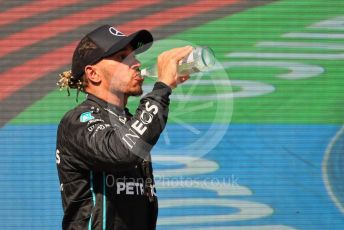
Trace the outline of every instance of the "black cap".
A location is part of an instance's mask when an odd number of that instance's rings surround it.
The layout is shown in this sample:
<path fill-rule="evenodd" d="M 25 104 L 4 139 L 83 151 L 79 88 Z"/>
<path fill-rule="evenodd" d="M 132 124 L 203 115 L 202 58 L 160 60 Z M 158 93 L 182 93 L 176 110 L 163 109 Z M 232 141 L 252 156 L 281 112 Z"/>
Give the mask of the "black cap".
<path fill-rule="evenodd" d="M 103 58 L 110 56 L 124 48 L 130 43 L 133 47 L 136 53 L 141 53 L 145 51 L 151 47 L 153 40 L 152 34 L 146 30 L 141 30 L 127 36 L 118 30 L 114 27 L 110 25 L 102 25 L 96 29 L 86 35 L 80 42 L 76 48 L 73 55 L 72 64 L 72 73 L 74 80 L 78 79 L 84 74 L 84 70 L 87 65 L 94 64 L 99 61 Z M 80 52 L 81 41 L 86 38 L 90 40 L 97 46 L 84 53 Z"/>

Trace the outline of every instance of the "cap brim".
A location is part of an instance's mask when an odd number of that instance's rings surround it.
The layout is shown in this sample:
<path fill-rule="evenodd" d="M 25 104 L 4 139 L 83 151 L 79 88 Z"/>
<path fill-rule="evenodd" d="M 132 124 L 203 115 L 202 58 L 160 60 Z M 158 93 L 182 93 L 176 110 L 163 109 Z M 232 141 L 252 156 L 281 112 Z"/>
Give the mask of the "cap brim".
<path fill-rule="evenodd" d="M 140 30 L 136 32 L 126 37 L 125 37 L 112 46 L 108 51 L 104 53 L 103 57 L 107 57 L 121 50 L 127 46 L 128 44 L 132 44 L 135 53 L 138 54 L 143 52 L 149 49 L 152 45 L 153 41 L 153 37 L 151 33 L 149 31 L 145 30 Z"/>

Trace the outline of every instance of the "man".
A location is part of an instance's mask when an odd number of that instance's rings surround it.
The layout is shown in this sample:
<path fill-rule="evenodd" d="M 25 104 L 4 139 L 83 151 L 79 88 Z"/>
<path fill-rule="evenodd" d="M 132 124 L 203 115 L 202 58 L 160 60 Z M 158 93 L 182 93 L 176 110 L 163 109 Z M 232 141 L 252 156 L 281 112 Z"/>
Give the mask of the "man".
<path fill-rule="evenodd" d="M 140 75 L 140 62 L 136 59 L 135 54 L 145 51 L 150 47 L 153 40 L 152 36 L 147 30 L 142 30 L 127 36 L 122 33 L 112 26 L 104 25 L 87 34 L 80 42 L 74 52 L 73 56 L 71 73 L 63 74 L 59 82 L 60 86 L 71 88 L 87 93 L 87 99 L 64 116 L 58 127 L 56 157 L 64 214 L 62 225 L 63 229 L 121 229 L 136 230 L 155 229 L 157 217 L 157 200 L 154 187 L 150 151 L 157 141 L 166 124 L 171 90 L 181 83 L 188 79 L 188 76 L 177 77 L 177 63 L 191 52 L 192 47 L 187 46 L 166 51 L 159 56 L 157 61 L 158 73 L 158 80 L 155 84 L 153 90 L 141 99 L 135 114 L 131 115 L 125 107 L 129 96 L 138 96 L 142 94 L 142 84 L 144 80 Z"/>

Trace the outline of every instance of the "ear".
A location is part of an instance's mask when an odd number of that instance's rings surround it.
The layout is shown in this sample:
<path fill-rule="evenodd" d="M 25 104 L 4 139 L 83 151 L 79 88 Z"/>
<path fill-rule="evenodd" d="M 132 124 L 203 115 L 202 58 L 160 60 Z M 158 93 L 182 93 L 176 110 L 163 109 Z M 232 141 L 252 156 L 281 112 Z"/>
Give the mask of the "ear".
<path fill-rule="evenodd" d="M 87 79 L 94 84 L 99 84 L 101 81 L 101 76 L 99 74 L 99 70 L 95 67 L 97 66 L 87 65 L 85 68 L 85 74 Z"/>

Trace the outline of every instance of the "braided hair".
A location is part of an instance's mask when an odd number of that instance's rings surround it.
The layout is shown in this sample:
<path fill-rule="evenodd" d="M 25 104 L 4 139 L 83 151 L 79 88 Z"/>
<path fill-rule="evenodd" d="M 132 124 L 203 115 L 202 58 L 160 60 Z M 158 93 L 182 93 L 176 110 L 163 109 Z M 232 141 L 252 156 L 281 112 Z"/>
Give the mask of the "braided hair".
<path fill-rule="evenodd" d="M 66 89 L 69 97 L 70 95 L 70 89 L 76 89 L 77 91 L 77 98 L 75 99 L 78 99 L 79 92 L 85 92 L 86 86 L 87 88 L 88 83 L 87 79 L 84 74 L 81 76 L 73 76 L 72 72 L 73 71 L 70 70 L 62 72 L 59 76 L 59 79 L 57 83 L 56 83 L 61 90 L 62 90 Z M 91 40 L 87 37 L 86 37 L 81 40 L 76 49 L 75 52 L 78 52 L 78 54 L 81 57 L 88 55 L 88 53 L 93 51 L 93 50 L 97 48 L 96 44 Z M 73 64 L 79 65 L 77 64 L 79 63 L 77 58 L 75 58 L 77 55 L 73 55 Z"/>

